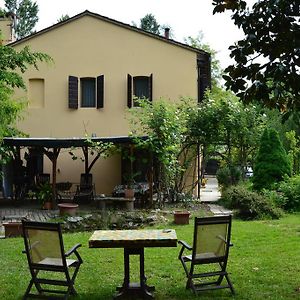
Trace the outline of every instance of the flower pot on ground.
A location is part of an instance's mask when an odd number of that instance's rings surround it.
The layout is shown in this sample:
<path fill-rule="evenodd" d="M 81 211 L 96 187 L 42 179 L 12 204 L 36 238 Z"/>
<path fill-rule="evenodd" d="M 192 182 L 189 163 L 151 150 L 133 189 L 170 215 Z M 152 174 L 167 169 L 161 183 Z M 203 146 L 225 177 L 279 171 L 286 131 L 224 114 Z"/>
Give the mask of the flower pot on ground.
<path fill-rule="evenodd" d="M 189 223 L 190 212 L 188 211 L 174 211 L 174 223 L 180 225 L 190 224 Z"/>
<path fill-rule="evenodd" d="M 76 215 L 77 210 L 78 208 L 78 204 L 72 203 L 62 203 L 58 204 L 58 206 L 60 211 L 60 215 L 68 215 L 72 216 Z"/>
<path fill-rule="evenodd" d="M 23 235 L 22 228 L 22 223 L 20 222 L 6 222 L 8 223 L 3 223 L 4 228 L 5 232 L 5 236 L 6 238 L 11 237 L 16 237 L 21 236 Z"/>

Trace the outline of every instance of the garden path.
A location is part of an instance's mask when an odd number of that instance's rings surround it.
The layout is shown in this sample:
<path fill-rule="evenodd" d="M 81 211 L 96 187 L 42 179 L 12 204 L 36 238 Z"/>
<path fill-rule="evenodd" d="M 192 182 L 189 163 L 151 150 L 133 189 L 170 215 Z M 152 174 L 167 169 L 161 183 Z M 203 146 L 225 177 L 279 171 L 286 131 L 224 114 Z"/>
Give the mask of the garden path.
<path fill-rule="evenodd" d="M 232 211 L 225 208 L 215 203 L 220 199 L 221 195 L 218 184 L 218 182 L 215 176 L 205 175 L 207 176 L 204 177 L 208 179 L 205 188 L 201 188 L 200 194 L 200 198 L 201 202 L 207 203 L 208 206 L 212 213 L 217 216 L 224 215 L 232 214 Z"/>

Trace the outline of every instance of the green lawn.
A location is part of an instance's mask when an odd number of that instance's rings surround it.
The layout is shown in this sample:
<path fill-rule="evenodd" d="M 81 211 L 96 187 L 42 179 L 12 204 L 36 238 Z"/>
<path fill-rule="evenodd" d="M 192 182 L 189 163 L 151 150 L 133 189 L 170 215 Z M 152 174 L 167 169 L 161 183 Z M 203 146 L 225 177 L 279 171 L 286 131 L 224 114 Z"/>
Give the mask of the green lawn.
<path fill-rule="evenodd" d="M 233 225 L 232 240 L 234 244 L 229 257 L 228 270 L 236 291 L 236 296 L 232 296 L 229 289 L 205 292 L 201 293 L 198 297 L 193 295 L 191 291 L 185 289 L 185 278 L 183 270 L 177 256 L 180 248 L 146 248 L 145 253 L 145 266 L 149 284 L 156 287 L 155 295 L 157 299 L 241 299 L 245 300 L 256 299 L 300 299 L 300 214 L 296 214 L 274 221 L 253 221 L 249 222 L 234 220 Z M 111 299 L 116 287 L 122 283 L 123 277 L 123 249 L 88 249 L 88 242 L 91 232 L 64 234 L 66 250 L 75 243 L 81 242 L 83 246 L 80 250 L 84 263 L 77 278 L 76 286 L 79 296 L 75 299 Z M 29 271 L 25 257 L 21 252 L 23 248 L 23 241 L 20 237 L 0 240 L 0 260 L 1 264 L 0 283 L 0 299 L 9 300 L 21 299 L 30 278 Z M 167 227 L 176 229 L 178 238 L 191 242 L 193 230 L 193 224 L 180 226 L 169 224 Z M 137 261 L 133 261 L 133 268 L 137 266 Z"/>

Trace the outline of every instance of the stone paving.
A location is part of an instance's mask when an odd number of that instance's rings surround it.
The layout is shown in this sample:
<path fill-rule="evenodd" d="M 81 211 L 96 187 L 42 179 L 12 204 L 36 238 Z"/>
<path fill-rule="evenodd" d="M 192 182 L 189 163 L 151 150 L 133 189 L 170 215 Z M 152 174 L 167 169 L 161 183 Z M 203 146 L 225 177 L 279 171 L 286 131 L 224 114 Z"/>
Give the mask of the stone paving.
<path fill-rule="evenodd" d="M 201 188 L 200 194 L 200 198 L 201 202 L 207 203 L 212 213 L 217 216 L 232 214 L 232 211 L 225 208 L 221 206 L 216 204 L 216 203 L 219 199 L 221 196 L 220 190 L 219 189 L 218 182 L 215 176 L 205 176 L 208 180 L 205 188 Z"/>
<path fill-rule="evenodd" d="M 19 221 L 23 218 L 27 218 L 34 221 L 46 221 L 54 217 L 54 216 L 58 216 L 59 212 L 58 210 L 41 210 L 37 206 L 21 207 L 15 207 L 11 205 L 6 205 L 0 208 L 0 237 L 4 237 L 4 228 L 2 224 L 5 222 L 15 221 Z M 201 202 L 206 203 L 209 207 L 212 213 L 217 216 L 221 215 L 225 215 L 232 214 L 232 211 L 228 210 L 221 206 L 216 204 L 221 195 L 219 189 L 217 179 L 213 176 L 207 176 L 208 180 L 205 188 L 201 188 L 200 194 L 200 198 Z"/>
<path fill-rule="evenodd" d="M 7 222 L 18 221 L 22 220 L 23 218 L 27 218 L 34 221 L 39 221 L 43 222 L 48 220 L 53 217 L 58 215 L 60 211 L 56 210 L 42 210 L 38 208 L 30 207 L 14 207 L 10 205 L 6 205 L 2 208 L 0 208 L 0 238 L 4 238 L 4 230 L 3 223 Z"/>

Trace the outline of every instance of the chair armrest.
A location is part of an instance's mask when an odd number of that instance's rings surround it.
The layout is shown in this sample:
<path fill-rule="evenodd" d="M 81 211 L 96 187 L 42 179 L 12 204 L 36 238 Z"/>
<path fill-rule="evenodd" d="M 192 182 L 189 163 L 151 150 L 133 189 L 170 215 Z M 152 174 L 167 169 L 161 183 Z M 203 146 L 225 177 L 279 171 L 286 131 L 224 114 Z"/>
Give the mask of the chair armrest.
<path fill-rule="evenodd" d="M 187 243 L 184 241 L 180 240 L 179 239 L 178 244 L 181 244 L 182 246 L 178 256 L 179 261 L 180 260 L 182 260 L 182 256 L 185 249 L 192 250 L 192 247 Z"/>
<path fill-rule="evenodd" d="M 182 240 L 180 240 L 179 239 L 178 244 L 180 244 L 185 248 L 191 251 L 192 249 L 192 247 L 186 242 Z"/>
<path fill-rule="evenodd" d="M 71 255 L 73 253 L 77 252 L 77 249 L 82 246 L 81 244 L 77 244 L 73 246 L 70 250 L 65 253 L 65 257 L 67 257 Z"/>

